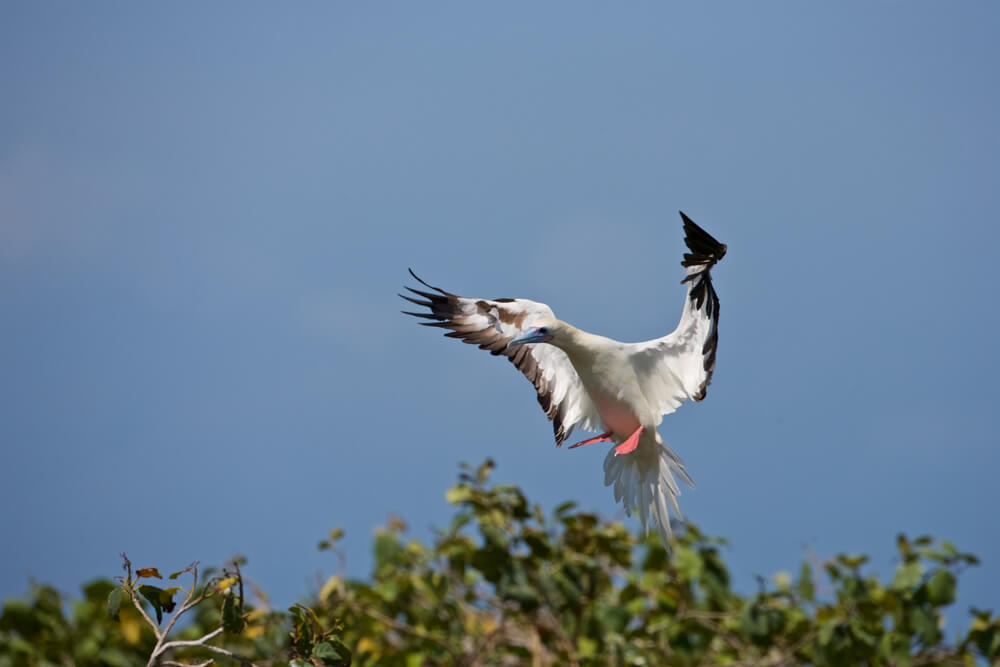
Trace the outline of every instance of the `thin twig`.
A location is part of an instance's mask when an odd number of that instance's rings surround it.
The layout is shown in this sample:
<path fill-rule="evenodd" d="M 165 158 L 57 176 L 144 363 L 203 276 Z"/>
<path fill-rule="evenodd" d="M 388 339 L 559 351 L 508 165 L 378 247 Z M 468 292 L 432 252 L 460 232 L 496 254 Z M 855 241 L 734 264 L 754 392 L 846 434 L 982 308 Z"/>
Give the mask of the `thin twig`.
<path fill-rule="evenodd" d="M 162 645 L 156 654 L 160 655 L 171 649 L 190 647 L 200 647 L 236 660 L 245 665 L 253 665 L 254 663 L 249 659 L 223 648 L 206 643 L 223 632 L 223 628 L 220 627 L 215 630 L 207 634 L 196 640 L 179 640 L 168 642 Z M 158 655 L 154 655 L 154 660 L 157 656 Z"/>
<path fill-rule="evenodd" d="M 163 631 L 157 633 L 157 642 L 147 663 L 147 667 L 153 667 L 157 662 L 160 656 L 166 651 L 164 643 L 169 633 L 180 616 L 203 599 L 204 595 L 195 596 L 198 581 L 197 576 L 198 561 L 194 561 L 181 572 L 190 572 L 193 578 L 193 582 L 184 602 L 170 618 L 166 626 Z M 210 637 L 215 635 L 211 633 L 205 637 Z"/>
<path fill-rule="evenodd" d="M 223 632 L 223 627 L 218 628 L 196 640 L 176 640 L 165 643 L 160 650 L 161 653 L 169 649 L 197 646 L 202 646 L 209 640 L 217 636 Z"/>
<path fill-rule="evenodd" d="M 221 647 L 205 644 L 203 648 L 238 661 L 242 664 L 252 667 L 256 667 L 254 663 L 249 659 Z"/>
<path fill-rule="evenodd" d="M 159 627 L 146 612 L 136 594 L 135 587 L 138 582 L 139 577 L 137 575 L 133 580 L 132 564 L 123 551 L 120 555 L 123 561 L 123 568 L 126 572 L 126 576 L 123 580 L 123 588 L 128 594 L 133 604 L 151 627 L 158 642 L 162 641 L 162 634 L 159 629 Z"/>
<path fill-rule="evenodd" d="M 176 612 L 172 615 L 163 631 L 163 636 L 166 637 L 172 629 L 179 617 L 194 605 L 190 603 L 195 594 L 198 581 L 197 577 L 199 561 L 195 561 L 182 571 L 191 572 L 193 579 L 192 585 L 184 602 Z M 203 598 L 199 595 L 199 599 L 194 603 L 197 604 Z"/>

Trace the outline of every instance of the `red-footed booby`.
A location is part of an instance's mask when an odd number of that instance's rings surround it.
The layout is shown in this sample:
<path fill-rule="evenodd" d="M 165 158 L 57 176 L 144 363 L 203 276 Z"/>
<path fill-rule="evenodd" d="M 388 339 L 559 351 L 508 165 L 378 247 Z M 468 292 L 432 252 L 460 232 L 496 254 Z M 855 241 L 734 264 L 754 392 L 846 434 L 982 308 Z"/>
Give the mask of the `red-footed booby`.
<path fill-rule="evenodd" d="M 718 338 L 719 302 L 709 271 L 726 253 L 726 248 L 681 212 L 689 253 L 684 254 L 686 296 L 680 321 L 674 332 L 657 339 L 635 343 L 623 343 L 579 329 L 555 318 L 550 306 L 529 300 L 504 298 L 490 300 L 461 297 L 429 285 L 410 270 L 411 275 L 432 292 L 406 287 L 419 298 L 399 295 L 429 312 L 403 312 L 433 321 L 422 324 L 451 330 L 445 334 L 509 359 L 533 383 L 542 409 L 553 423 L 557 447 L 563 443 L 577 426 L 602 433 L 570 447 L 605 441 L 615 443 L 604 461 L 605 485 L 612 485 L 616 501 L 620 501 L 628 514 L 637 513 L 645 531 L 652 519 L 666 546 L 672 534 L 667 500 L 682 520 L 677 498 L 680 493 L 675 474 L 691 487 L 695 486 L 679 457 L 661 439 L 657 429 L 664 416 L 673 412 L 687 399 L 703 401 L 715 367 Z"/>

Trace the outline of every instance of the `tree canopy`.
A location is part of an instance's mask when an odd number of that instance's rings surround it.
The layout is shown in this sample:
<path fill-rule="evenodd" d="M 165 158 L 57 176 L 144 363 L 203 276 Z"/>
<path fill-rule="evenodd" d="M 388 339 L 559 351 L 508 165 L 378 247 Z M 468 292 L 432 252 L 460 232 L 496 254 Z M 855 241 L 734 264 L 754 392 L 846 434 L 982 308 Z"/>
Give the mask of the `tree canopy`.
<path fill-rule="evenodd" d="M 385 665 L 407 667 L 438 665 L 968 665 L 1000 662 L 1000 620 L 989 611 L 972 609 L 968 632 L 948 638 L 942 630 L 944 609 L 955 601 L 959 576 L 976 558 L 932 537 L 897 537 L 899 564 L 887 579 L 867 572 L 865 556 L 838 555 L 828 559 L 806 558 L 795 576 L 781 572 L 749 595 L 734 590 L 723 556 L 724 540 L 703 534 L 694 524 L 682 524 L 669 554 L 655 538 L 639 538 L 622 525 L 563 502 L 548 514 L 516 487 L 489 484 L 492 461 L 475 468 L 464 467 L 458 483 L 445 494 L 456 509 L 452 521 L 428 544 L 404 537 L 404 523 L 394 518 L 374 536 L 374 571 L 364 581 L 333 574 L 312 598 L 283 611 L 272 609 L 264 592 L 251 593 L 240 561 L 215 571 L 193 564 L 167 575 L 155 567 L 135 568 L 122 553 L 123 576 L 114 580 L 98 579 L 83 586 L 83 596 L 70 604 L 51 586 L 35 585 L 25 598 L 5 601 L 0 618 L 0 667 L 19 665 L 253 664 L 262 665 Z M 335 529 L 317 547 L 336 555 L 343 532 Z"/>

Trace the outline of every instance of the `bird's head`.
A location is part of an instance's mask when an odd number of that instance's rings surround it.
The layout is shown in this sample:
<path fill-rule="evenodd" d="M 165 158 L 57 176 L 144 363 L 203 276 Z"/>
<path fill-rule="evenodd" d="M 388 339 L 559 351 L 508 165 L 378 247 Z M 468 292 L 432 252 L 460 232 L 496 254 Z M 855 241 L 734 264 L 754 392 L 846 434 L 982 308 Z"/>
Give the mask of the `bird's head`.
<path fill-rule="evenodd" d="M 522 345 L 532 343 L 551 343 L 558 335 L 561 323 L 557 320 L 542 320 L 536 323 L 536 325 L 529 328 L 521 335 L 511 340 L 508 345 L 513 346 Z"/>

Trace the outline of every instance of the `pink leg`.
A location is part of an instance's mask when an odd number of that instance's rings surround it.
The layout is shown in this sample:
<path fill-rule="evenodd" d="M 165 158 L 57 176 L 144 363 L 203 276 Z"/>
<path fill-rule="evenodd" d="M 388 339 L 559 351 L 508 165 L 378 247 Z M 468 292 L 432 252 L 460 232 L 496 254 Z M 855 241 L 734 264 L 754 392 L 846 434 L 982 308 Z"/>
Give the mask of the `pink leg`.
<path fill-rule="evenodd" d="M 600 442 L 613 442 L 610 438 L 613 432 L 606 432 L 600 435 L 577 443 L 570 446 L 569 449 L 570 449 L 589 444 Z"/>
<path fill-rule="evenodd" d="M 640 437 L 644 430 L 644 427 L 640 426 L 629 438 L 615 448 L 616 455 L 630 453 L 636 449 Z"/>

